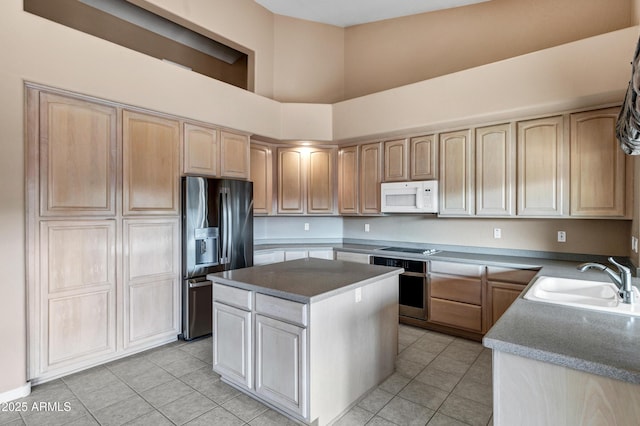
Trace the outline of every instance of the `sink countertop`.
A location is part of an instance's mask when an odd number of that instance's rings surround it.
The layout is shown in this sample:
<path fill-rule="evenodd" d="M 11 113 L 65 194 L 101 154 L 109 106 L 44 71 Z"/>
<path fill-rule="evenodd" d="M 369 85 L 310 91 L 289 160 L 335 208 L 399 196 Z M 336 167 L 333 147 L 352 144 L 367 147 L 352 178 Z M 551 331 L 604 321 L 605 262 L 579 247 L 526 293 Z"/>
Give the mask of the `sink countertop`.
<path fill-rule="evenodd" d="M 207 278 L 219 283 L 262 293 L 302 303 L 308 303 L 318 301 L 357 287 L 365 286 L 370 283 L 402 273 L 404 269 L 375 265 L 360 264 L 349 262 L 309 258 L 226 271 L 207 275 Z"/>
<path fill-rule="evenodd" d="M 529 301 L 522 297 L 532 284 L 528 285 L 519 297 L 488 332 L 483 339 L 484 346 L 496 350 L 632 383 L 640 384 L 640 319 L 622 315 L 541 302 Z M 324 244 L 339 250 L 391 257 L 475 263 L 483 265 L 522 268 L 541 268 L 538 275 L 609 282 L 607 275 L 597 271 L 579 272 L 575 267 L 582 262 L 567 260 L 558 260 L 520 256 L 496 255 L 476 253 L 464 253 L 445 250 L 435 254 L 426 256 L 421 254 L 399 253 L 377 250 L 389 245 L 343 244 Z M 640 279 L 634 278 L 634 285 L 638 286 Z M 594 261 L 602 262 L 601 258 L 594 257 Z"/>

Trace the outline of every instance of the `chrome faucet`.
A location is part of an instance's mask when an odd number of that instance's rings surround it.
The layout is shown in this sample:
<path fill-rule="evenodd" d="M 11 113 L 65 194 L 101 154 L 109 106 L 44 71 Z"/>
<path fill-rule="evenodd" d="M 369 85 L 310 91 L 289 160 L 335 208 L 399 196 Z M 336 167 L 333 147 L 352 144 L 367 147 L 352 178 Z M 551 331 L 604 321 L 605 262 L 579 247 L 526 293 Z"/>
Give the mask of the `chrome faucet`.
<path fill-rule="evenodd" d="M 607 274 L 614 284 L 618 287 L 619 295 L 622 299 L 622 303 L 633 304 L 634 302 L 634 294 L 632 284 L 631 273 L 631 269 L 615 261 L 613 257 L 609 257 L 608 261 L 615 265 L 618 271 L 618 272 L 613 271 L 612 269 L 599 263 L 588 262 L 578 265 L 577 268 L 581 273 L 589 269 L 594 269 L 602 271 Z"/>

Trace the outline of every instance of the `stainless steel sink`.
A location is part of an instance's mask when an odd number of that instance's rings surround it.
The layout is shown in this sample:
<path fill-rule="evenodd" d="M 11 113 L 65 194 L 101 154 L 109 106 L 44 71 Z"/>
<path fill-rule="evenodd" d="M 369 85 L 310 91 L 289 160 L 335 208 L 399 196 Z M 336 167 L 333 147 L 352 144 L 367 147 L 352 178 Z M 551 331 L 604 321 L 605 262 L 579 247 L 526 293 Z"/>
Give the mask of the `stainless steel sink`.
<path fill-rule="evenodd" d="M 550 303 L 621 314 L 640 316 L 640 304 L 630 304 L 622 303 L 617 288 L 613 283 L 542 276 L 539 276 L 524 296 L 526 300 Z M 638 289 L 634 287 L 636 298 L 640 295 Z"/>

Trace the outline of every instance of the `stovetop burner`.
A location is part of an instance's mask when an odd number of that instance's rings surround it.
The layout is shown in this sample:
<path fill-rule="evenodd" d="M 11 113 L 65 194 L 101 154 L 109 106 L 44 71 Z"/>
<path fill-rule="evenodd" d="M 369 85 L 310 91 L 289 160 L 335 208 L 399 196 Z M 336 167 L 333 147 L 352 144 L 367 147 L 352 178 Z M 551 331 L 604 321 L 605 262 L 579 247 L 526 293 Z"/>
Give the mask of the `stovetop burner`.
<path fill-rule="evenodd" d="M 439 250 L 433 249 L 420 249 L 416 248 L 396 247 L 385 247 L 378 250 L 383 251 L 400 252 L 407 253 L 411 253 L 428 255 L 433 254 L 439 252 Z"/>

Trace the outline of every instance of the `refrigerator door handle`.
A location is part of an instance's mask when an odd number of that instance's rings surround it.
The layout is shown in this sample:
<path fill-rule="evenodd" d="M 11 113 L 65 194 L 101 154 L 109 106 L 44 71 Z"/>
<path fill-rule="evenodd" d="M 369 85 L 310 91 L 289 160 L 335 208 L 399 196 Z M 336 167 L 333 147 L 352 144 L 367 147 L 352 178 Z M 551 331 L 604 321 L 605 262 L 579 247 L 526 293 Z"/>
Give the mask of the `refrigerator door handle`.
<path fill-rule="evenodd" d="M 220 194 L 222 217 L 222 250 L 220 262 L 222 264 L 229 264 L 229 256 L 231 235 L 230 231 L 231 225 L 231 219 L 229 197 L 228 190 L 225 188 L 223 188 Z"/>
<path fill-rule="evenodd" d="M 232 248 L 233 242 L 233 214 L 231 204 L 229 201 L 229 193 L 226 194 L 227 198 L 226 206 L 227 210 L 227 218 L 228 222 L 227 227 L 227 248 L 228 252 L 226 254 L 226 263 L 231 265 L 232 261 L 231 257 L 233 252 L 233 246 Z"/>

